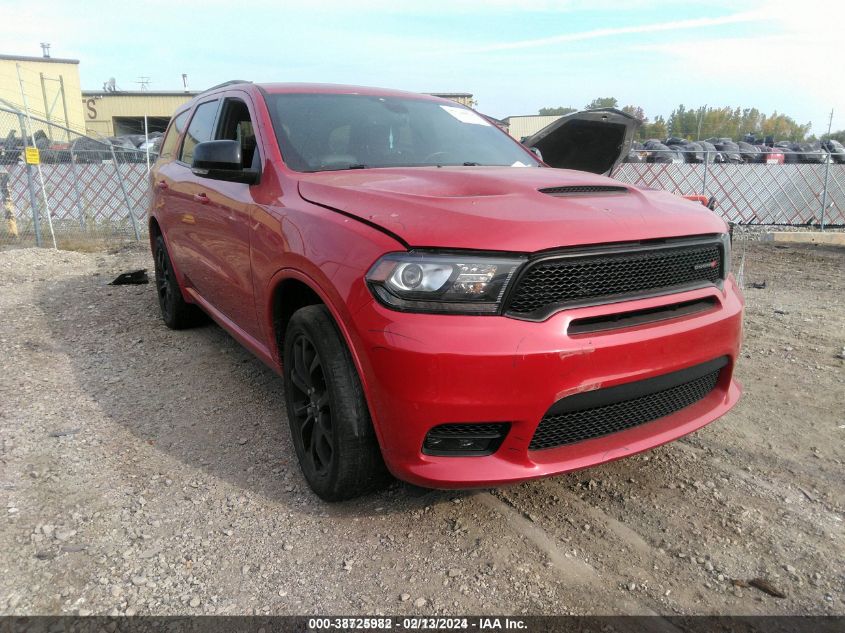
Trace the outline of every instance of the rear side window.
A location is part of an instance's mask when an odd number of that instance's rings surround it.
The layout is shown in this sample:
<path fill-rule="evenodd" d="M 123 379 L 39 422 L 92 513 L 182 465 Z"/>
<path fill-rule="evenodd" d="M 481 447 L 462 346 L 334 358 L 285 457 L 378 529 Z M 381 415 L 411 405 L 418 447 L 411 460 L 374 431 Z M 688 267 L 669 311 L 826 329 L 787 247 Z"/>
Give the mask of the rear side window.
<path fill-rule="evenodd" d="M 211 140 L 213 135 L 213 129 L 219 102 L 216 100 L 201 104 L 197 108 L 188 127 L 183 144 L 180 159 L 181 161 L 189 165 L 192 163 L 194 147 L 199 143 Z"/>
<path fill-rule="evenodd" d="M 188 111 L 185 111 L 176 116 L 172 124 L 168 129 L 167 133 L 161 147 L 160 154 L 160 158 L 173 158 L 178 142 L 187 121 Z"/>

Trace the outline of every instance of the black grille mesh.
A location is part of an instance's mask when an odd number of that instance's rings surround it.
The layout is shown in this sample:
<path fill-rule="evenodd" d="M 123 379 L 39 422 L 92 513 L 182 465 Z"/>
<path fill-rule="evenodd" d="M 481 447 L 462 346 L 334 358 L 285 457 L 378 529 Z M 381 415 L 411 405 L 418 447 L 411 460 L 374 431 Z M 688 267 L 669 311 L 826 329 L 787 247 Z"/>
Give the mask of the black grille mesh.
<path fill-rule="evenodd" d="M 554 415 L 547 415 L 541 420 L 529 446 L 529 450 L 539 450 L 562 446 L 624 430 L 674 413 L 702 399 L 716 387 L 720 369 L 693 380 L 658 392 L 611 404 Z"/>
<path fill-rule="evenodd" d="M 462 437 L 466 436 L 481 437 L 489 436 L 494 437 L 504 435 L 510 425 L 507 423 L 454 423 L 440 425 L 433 427 L 428 433 L 429 436 L 443 437 Z"/>
<path fill-rule="evenodd" d="M 626 187 L 620 186 L 596 185 L 573 185 L 569 186 L 563 186 L 540 189 L 539 192 L 549 195 L 558 196 L 595 194 L 623 194 L 629 191 Z"/>
<path fill-rule="evenodd" d="M 703 282 L 716 283 L 721 277 L 721 249 L 718 243 L 682 247 L 540 260 L 532 266 L 518 281 L 509 302 L 508 313 L 527 315 L 566 303 L 599 302 L 621 295 L 653 292 Z M 715 267 L 708 266 L 713 262 L 718 262 Z"/>

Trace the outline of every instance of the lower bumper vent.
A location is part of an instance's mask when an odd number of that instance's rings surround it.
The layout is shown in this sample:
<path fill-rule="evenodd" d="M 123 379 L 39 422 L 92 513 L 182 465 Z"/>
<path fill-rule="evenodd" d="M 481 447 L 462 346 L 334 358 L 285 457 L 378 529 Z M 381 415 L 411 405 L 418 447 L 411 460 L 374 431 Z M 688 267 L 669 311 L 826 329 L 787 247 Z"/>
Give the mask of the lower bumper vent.
<path fill-rule="evenodd" d="M 539 424 L 529 446 L 529 450 L 539 450 L 557 447 L 622 431 L 663 417 L 681 410 L 701 400 L 716 388 L 721 369 L 729 363 L 726 356 L 694 367 L 649 379 L 579 394 L 560 400 L 551 407 Z"/>
<path fill-rule="evenodd" d="M 492 454 L 498 449 L 507 434 L 510 427 L 510 423 L 457 423 L 439 425 L 433 428 L 427 433 L 423 445 L 423 453 L 429 455 L 452 456 L 478 456 Z"/>

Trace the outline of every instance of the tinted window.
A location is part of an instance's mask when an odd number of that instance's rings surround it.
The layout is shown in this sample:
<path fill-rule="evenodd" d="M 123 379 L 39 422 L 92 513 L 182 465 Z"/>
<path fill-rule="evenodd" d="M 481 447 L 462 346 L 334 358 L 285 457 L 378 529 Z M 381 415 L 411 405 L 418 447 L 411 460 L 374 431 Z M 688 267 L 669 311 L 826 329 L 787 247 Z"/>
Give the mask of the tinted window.
<path fill-rule="evenodd" d="M 539 166 L 537 161 L 503 132 L 475 112 L 460 105 L 424 99 L 362 95 L 316 94 L 274 94 L 266 97 L 284 160 L 290 168 L 300 171 L 315 171 L 400 166 L 473 165 Z"/>
<path fill-rule="evenodd" d="M 187 121 L 188 112 L 186 111 L 176 116 L 169 128 L 163 141 L 160 152 L 160 157 L 165 158 L 173 158 L 178 141 L 184 129 L 185 124 Z"/>
<path fill-rule="evenodd" d="M 194 148 L 201 142 L 211 140 L 213 132 L 213 127 L 219 102 L 217 100 L 204 103 L 198 106 L 187 130 L 183 144 L 180 160 L 190 165 L 192 162 Z"/>

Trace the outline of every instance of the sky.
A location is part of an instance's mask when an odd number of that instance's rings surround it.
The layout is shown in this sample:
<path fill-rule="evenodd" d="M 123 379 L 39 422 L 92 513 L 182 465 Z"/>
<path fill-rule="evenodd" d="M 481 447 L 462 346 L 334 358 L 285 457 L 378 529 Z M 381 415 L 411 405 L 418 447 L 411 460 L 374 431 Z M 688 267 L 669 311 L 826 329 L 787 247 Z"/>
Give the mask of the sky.
<path fill-rule="evenodd" d="M 582 107 L 597 96 L 615 96 L 622 105 L 641 105 L 649 118 L 670 113 L 676 106 L 739 106 L 786 113 L 801 123 L 812 122 L 814 134 L 826 132 L 830 110 L 834 109 L 833 130 L 845 129 L 845 47 L 842 43 L 845 3 L 840 0 L 659 0 L 313 0 L 306 2 L 271 0 L 134 0 L 0 0 L 0 54 L 40 55 L 39 42 L 50 42 L 53 56 L 79 59 L 83 89 L 99 89 L 112 76 L 121 90 L 139 89 L 138 77 L 150 77 L 149 89 L 181 89 L 183 72 L 188 74 L 190 89 L 202 89 L 233 78 L 266 81 L 324 82 L 376 86 L 423 92 L 470 92 L 476 97 L 478 110 L 494 117 L 535 113 L 544 106 Z"/>

